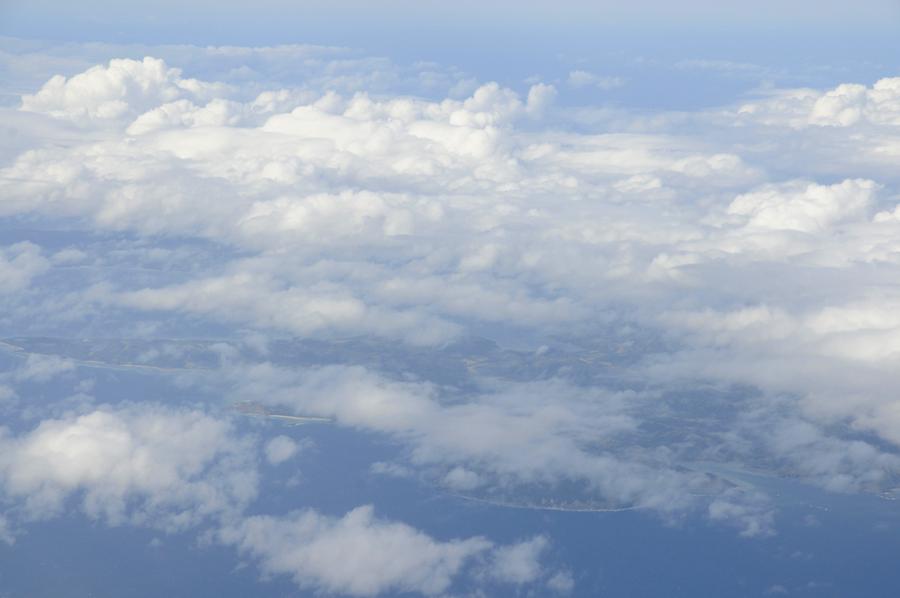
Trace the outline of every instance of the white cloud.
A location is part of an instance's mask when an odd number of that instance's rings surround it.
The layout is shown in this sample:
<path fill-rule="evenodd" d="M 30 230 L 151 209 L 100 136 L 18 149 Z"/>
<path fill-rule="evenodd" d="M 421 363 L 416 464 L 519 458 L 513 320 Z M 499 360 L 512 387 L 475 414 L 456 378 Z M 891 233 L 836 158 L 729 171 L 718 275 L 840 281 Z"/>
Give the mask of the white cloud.
<path fill-rule="evenodd" d="M 621 77 L 611 76 L 602 76 L 583 70 L 574 70 L 569 73 L 567 80 L 568 85 L 574 88 L 579 88 L 592 87 L 603 90 L 609 90 L 624 86 L 625 82 Z"/>
<path fill-rule="evenodd" d="M 543 536 L 536 536 L 530 540 L 496 549 L 493 556 L 490 571 L 491 576 L 500 581 L 510 583 L 521 584 L 533 582 L 541 576 L 543 572 L 540 561 L 542 554 L 548 546 L 548 539 Z"/>
<path fill-rule="evenodd" d="M 59 75 L 53 77 L 35 94 L 22 96 L 22 110 L 43 113 L 85 124 L 95 121 L 103 121 L 127 118 L 163 102 L 171 102 L 183 97 L 207 97 L 212 93 L 221 93 L 226 87 L 181 77 L 180 69 L 170 67 L 162 60 L 146 56 L 143 60 L 121 59 L 111 60 L 107 66 L 96 66 L 84 72 L 69 78 Z"/>
<path fill-rule="evenodd" d="M 483 484 L 483 482 L 478 474 L 462 467 L 454 467 L 443 477 L 443 483 L 451 489 L 463 491 L 472 490 Z"/>
<path fill-rule="evenodd" d="M 357 507 L 340 518 L 329 517 L 312 511 L 300 511 L 281 517 L 257 516 L 248 518 L 219 532 L 223 543 L 235 545 L 239 551 L 253 557 L 267 574 L 289 575 L 299 586 L 323 592 L 367 596 L 390 592 L 414 592 L 433 595 L 445 592 L 468 561 L 488 551 L 493 544 L 479 537 L 462 540 L 439 541 L 407 525 L 376 518 L 372 506 Z"/>
<path fill-rule="evenodd" d="M 73 361 L 53 355 L 43 355 L 34 353 L 28 355 L 24 364 L 14 372 L 14 379 L 19 382 L 26 381 L 46 382 L 61 374 L 73 371 L 75 366 Z"/>
<path fill-rule="evenodd" d="M 391 463 L 378 461 L 372 464 L 369 469 L 370 472 L 377 475 L 381 475 L 398 478 L 407 478 L 412 476 L 413 472 L 410 468 L 404 466 L 397 463 Z"/>
<path fill-rule="evenodd" d="M 795 184 L 771 187 L 738 196 L 728 207 L 727 214 L 746 218 L 746 227 L 758 229 L 793 230 L 812 233 L 822 232 L 841 222 L 864 219 L 873 204 L 878 185 L 870 180 L 846 180 L 840 183 L 828 186 L 813 184 Z"/>
<path fill-rule="evenodd" d="M 33 279 L 48 270 L 50 263 L 42 254 L 40 247 L 30 242 L 22 242 L 5 247 L 0 247 L 0 295 L 22 291 L 27 289 Z"/>
<path fill-rule="evenodd" d="M 216 98 L 200 108 L 188 100 L 182 99 L 167 103 L 143 113 L 128 126 L 126 132 L 131 135 L 138 135 L 169 128 L 174 128 L 204 126 L 222 126 L 235 125 L 241 122 L 244 106 L 236 102 Z"/>
<path fill-rule="evenodd" d="M 854 125 L 865 119 L 877 124 L 888 125 L 900 125 L 900 78 L 886 78 L 878 81 L 870 88 L 857 84 L 843 84 L 826 93 L 816 101 L 809 118 L 811 124 L 823 126 L 849 126 Z"/>
<path fill-rule="evenodd" d="M 541 535 L 519 543 L 499 546 L 482 537 L 462 539 L 439 540 L 405 524 L 376 517 L 371 505 L 356 508 L 340 517 L 333 517 L 311 510 L 296 511 L 283 516 L 251 516 L 223 527 L 217 534 L 222 543 L 235 546 L 239 552 L 252 558 L 266 575 L 287 575 L 300 587 L 320 592 L 364 596 L 409 592 L 431 595 L 443 595 L 458 581 L 464 581 L 473 563 L 484 567 L 492 584 L 532 584 L 546 576 L 541 561 L 550 543 Z M 554 577 L 547 581 L 551 588 L 564 592 L 572 590 L 571 579 Z"/>
<path fill-rule="evenodd" d="M 55 516 L 73 499 L 87 516 L 116 524 L 126 522 L 178 530 L 194 525 L 208 517 L 237 512 L 255 497 L 257 480 L 252 463 L 252 446 L 234 435 L 228 424 L 196 411 L 172 409 L 151 405 L 102 407 L 87 413 L 45 420 L 29 432 L 17 436 L 6 433 L 0 437 L 0 477 L 6 497 L 22 501 L 26 516 L 36 518 Z"/>
<path fill-rule="evenodd" d="M 5 544 L 12 545 L 15 541 L 15 537 L 11 530 L 7 519 L 2 515 L 0 515 L 0 542 L 7 543 Z"/>
<path fill-rule="evenodd" d="M 845 83 L 823 92 L 811 89 L 777 90 L 769 93 L 767 98 L 742 105 L 738 111 L 740 117 L 753 119 L 771 125 L 787 125 L 794 128 L 815 127 L 852 127 L 870 124 L 885 126 L 900 126 L 900 78 L 882 78 L 870 87 L 856 83 Z"/>
<path fill-rule="evenodd" d="M 874 446 L 861 440 L 841 440 L 828 436 L 819 428 L 808 422 L 787 420 L 775 422 L 768 431 L 768 441 L 774 453 L 789 461 L 805 479 L 813 480 L 828 490 L 847 493 L 864 491 L 877 492 L 889 485 L 900 471 L 900 456 L 883 452 Z"/>
<path fill-rule="evenodd" d="M 287 436 L 279 435 L 269 441 L 265 447 L 265 454 L 267 459 L 270 464 L 277 464 L 282 463 L 290 459 L 296 455 L 300 448 L 296 442 Z"/>
<path fill-rule="evenodd" d="M 774 513 L 770 505 L 764 496 L 731 490 L 713 500 L 708 507 L 709 517 L 714 521 L 725 522 L 738 528 L 741 536 L 748 537 L 766 537 L 774 534 Z"/>
<path fill-rule="evenodd" d="M 653 451 L 633 449 L 623 456 L 611 451 L 589 449 L 596 443 L 612 446 L 634 432 L 635 421 L 629 414 L 642 403 L 641 397 L 631 393 L 618 394 L 574 387 L 558 380 L 522 384 L 506 383 L 503 388 L 480 393 L 463 402 L 443 405 L 433 385 L 392 381 L 360 367 L 333 366 L 287 370 L 263 364 L 234 369 L 234 376 L 228 383 L 235 400 L 261 399 L 266 403 L 299 415 L 333 417 L 338 425 L 390 434 L 410 447 L 411 463 L 417 467 L 448 466 L 439 482 L 462 494 L 476 489 L 495 490 L 535 484 L 553 488 L 567 480 L 585 486 L 585 495 L 577 498 L 599 507 L 638 505 L 662 513 L 679 512 L 697 505 L 694 494 L 701 487 L 713 493 L 717 485 L 702 474 L 674 470 Z"/>
<path fill-rule="evenodd" d="M 247 272 L 239 272 L 234 275 L 193 281 L 182 285 L 157 289 L 146 289 L 120 294 L 115 300 L 121 304 L 146 310 L 175 310 L 204 315 L 217 315 L 226 320 L 249 323 L 257 327 L 291 331 L 296 334 L 336 333 L 345 335 L 362 331 L 388 337 L 400 336 L 413 343 L 431 344 L 454 337 L 456 330 L 452 324 L 425 314 L 366 305 L 364 301 L 342 288 L 326 284 L 313 287 L 290 286 L 286 288 L 282 282 L 266 274 L 254 275 Z"/>
<path fill-rule="evenodd" d="M 229 424 L 198 411 L 143 403 L 118 406 L 102 406 L 91 411 L 41 421 L 35 429 L 17 435 L 0 428 L 0 479 L 4 501 L 19 520 L 55 518 L 74 506 L 84 514 L 109 525 L 130 524 L 173 532 L 206 525 L 202 538 L 215 538 L 257 561 L 264 575 L 289 575 L 298 586 L 324 592 L 368 596 L 392 592 L 413 592 L 429 595 L 442 594 L 458 580 L 471 582 L 470 565 L 491 562 L 491 582 L 523 584 L 536 582 L 544 573 L 540 561 L 548 540 L 543 537 L 508 546 L 498 546 L 483 537 L 440 541 L 406 524 L 377 518 L 371 506 L 361 506 L 337 518 L 310 509 L 277 516 L 244 514 L 258 493 L 253 441 L 238 436 Z M 283 434 L 268 441 L 264 453 L 271 464 L 281 463 L 295 455 L 300 446 Z M 9 519 L 0 515 L 0 541 L 12 544 L 15 538 Z"/>
<path fill-rule="evenodd" d="M 547 587 L 552 591 L 559 594 L 567 594 L 571 593 L 575 585 L 575 581 L 570 571 L 559 571 L 547 580 Z"/>

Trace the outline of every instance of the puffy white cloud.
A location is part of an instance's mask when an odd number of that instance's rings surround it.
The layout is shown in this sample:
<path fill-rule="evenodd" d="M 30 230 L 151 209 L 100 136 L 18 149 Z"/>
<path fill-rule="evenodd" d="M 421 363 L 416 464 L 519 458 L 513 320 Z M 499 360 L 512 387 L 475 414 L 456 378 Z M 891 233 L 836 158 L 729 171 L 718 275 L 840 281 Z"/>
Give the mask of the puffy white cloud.
<path fill-rule="evenodd" d="M 35 94 L 23 95 L 21 109 L 32 112 L 39 112 L 85 124 L 95 121 L 115 120 L 132 116 L 165 102 L 172 102 L 183 97 L 202 98 L 223 90 L 224 86 L 183 78 L 179 69 L 167 66 L 165 62 L 156 58 L 146 57 L 142 60 L 122 59 L 111 60 L 107 66 L 96 66 L 84 72 L 69 78 L 59 75 L 53 77 Z"/>
<path fill-rule="evenodd" d="M 816 100 L 809 118 L 811 124 L 823 126 L 849 126 L 854 125 L 865 119 L 877 124 L 888 125 L 900 125 L 900 78 L 886 78 L 878 81 L 870 88 L 857 84 L 843 84 L 828 92 Z"/>
<path fill-rule="evenodd" d="M 797 184 L 770 187 L 738 196 L 728 207 L 727 214 L 745 218 L 747 227 L 758 229 L 793 230 L 811 233 L 822 232 L 841 222 L 864 219 L 872 205 L 878 185 L 868 180 L 846 180 L 835 185 Z"/>
<path fill-rule="evenodd" d="M 810 117 L 810 123 L 819 125 L 846 126 L 855 124 L 861 120 L 866 98 L 866 86 L 855 84 L 843 84 L 818 99 L 814 105 Z"/>
<path fill-rule="evenodd" d="M 200 108 L 188 100 L 183 99 L 173 102 L 169 102 L 142 114 L 130 124 L 126 130 L 128 134 L 137 135 L 168 128 L 200 126 L 225 126 L 238 124 L 242 120 L 243 105 L 238 103 L 220 99 L 215 99 Z"/>
<path fill-rule="evenodd" d="M 787 125 L 794 128 L 802 128 L 810 126 L 825 127 L 848 127 L 869 124 L 895 126 L 900 124 L 900 78 L 882 78 L 870 87 L 855 83 L 845 83 L 824 92 L 810 89 L 776 90 L 769 93 L 767 98 L 741 105 L 737 112 L 739 119 L 747 118 L 770 125 Z"/>
<path fill-rule="evenodd" d="M 301 448 L 295 441 L 288 437 L 283 435 L 279 435 L 269 441 L 265 447 L 265 454 L 267 459 L 270 464 L 277 464 L 282 463 L 290 459 L 296 455 Z"/>
<path fill-rule="evenodd" d="M 463 467 L 457 466 L 450 470 L 443 478 L 443 483 L 451 489 L 463 491 L 472 490 L 480 486 L 483 482 L 478 474 Z"/>
<path fill-rule="evenodd" d="M 445 592 L 468 561 L 488 551 L 493 545 L 484 538 L 476 537 L 463 540 L 439 541 L 407 525 L 376 518 L 372 506 L 357 507 L 338 519 L 311 511 L 299 511 L 282 517 L 260 516 L 250 517 L 231 527 L 224 528 L 219 534 L 222 541 L 253 557 L 267 574 L 290 575 L 299 586 L 323 592 L 368 596 L 391 592 L 414 592 L 433 595 Z"/>
<path fill-rule="evenodd" d="M 220 542 L 231 545 L 257 562 L 265 575 L 289 575 L 298 586 L 320 592 L 364 596 L 405 592 L 433 595 L 444 594 L 476 563 L 486 568 L 486 579 L 495 584 L 533 584 L 546 575 L 541 561 L 550 542 L 542 535 L 519 543 L 499 546 L 481 536 L 464 539 L 439 540 L 403 523 L 377 518 L 371 505 L 356 508 L 340 517 L 328 516 L 313 510 L 296 511 L 282 516 L 250 516 L 224 527 L 216 533 Z M 571 591 L 572 581 L 553 577 L 547 582 L 558 591 Z"/>
<path fill-rule="evenodd" d="M 29 432 L 16 436 L 6 431 L 0 438 L 0 476 L 5 497 L 21 501 L 26 517 L 40 518 L 58 515 L 71 499 L 89 516 L 115 524 L 127 522 L 178 530 L 193 525 L 209 517 L 237 513 L 256 496 L 257 484 L 252 457 L 252 446 L 235 435 L 228 424 L 197 411 L 166 408 L 150 404 L 120 407 L 100 407 L 90 412 L 45 420 Z"/>

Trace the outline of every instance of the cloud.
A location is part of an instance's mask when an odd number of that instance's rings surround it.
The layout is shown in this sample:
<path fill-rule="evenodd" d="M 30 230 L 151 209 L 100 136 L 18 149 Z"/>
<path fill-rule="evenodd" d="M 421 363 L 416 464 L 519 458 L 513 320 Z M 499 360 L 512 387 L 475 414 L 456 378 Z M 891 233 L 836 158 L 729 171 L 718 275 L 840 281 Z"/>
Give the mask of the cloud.
<path fill-rule="evenodd" d="M 86 413 L 45 420 L 29 432 L 16 436 L 6 432 L 0 438 L 0 476 L 6 498 L 22 501 L 26 518 L 43 518 L 57 516 L 71 500 L 88 516 L 114 525 L 126 522 L 175 530 L 193 526 L 207 518 L 238 512 L 256 496 L 257 482 L 252 462 L 252 445 L 235 436 L 229 425 L 197 411 L 167 408 L 150 404 L 100 408 Z"/>
<path fill-rule="evenodd" d="M 533 582 L 543 574 L 540 562 L 540 557 L 547 547 L 549 541 L 543 536 L 536 536 L 530 540 L 496 549 L 494 553 L 490 571 L 491 576 L 500 581 L 511 583 L 520 584 Z"/>
<path fill-rule="evenodd" d="M 621 77 L 609 76 L 602 76 L 583 70 L 575 70 L 568 73 L 567 84 L 571 87 L 578 89 L 587 87 L 591 87 L 602 90 L 609 90 L 621 87 L 625 85 L 624 81 Z"/>
<path fill-rule="evenodd" d="M 763 495 L 730 490 L 712 501 L 707 508 L 711 520 L 725 522 L 738 528 L 741 536 L 750 538 L 770 536 L 774 534 L 774 513 L 767 499 Z"/>
<path fill-rule="evenodd" d="M 465 583 L 473 565 L 484 567 L 491 584 L 534 584 L 547 575 L 542 561 L 549 543 L 546 537 L 538 536 L 515 544 L 497 545 L 481 536 L 464 539 L 438 540 L 405 524 L 376 517 L 373 506 L 365 505 L 354 509 L 339 517 L 328 516 L 312 510 L 295 511 L 283 516 L 251 516 L 221 529 L 216 535 L 221 543 L 235 546 L 241 554 L 251 557 L 266 575 L 289 575 L 299 587 L 319 592 L 364 596 L 408 592 L 430 595 L 443 595 L 457 583 Z M 548 582 L 552 588 L 563 592 L 571 590 L 571 580 L 554 576 Z"/>
<path fill-rule="evenodd" d="M 61 374 L 75 370 L 75 365 L 73 361 L 53 355 L 28 354 L 25 363 L 18 369 L 14 372 L 14 379 L 18 382 L 27 381 L 46 382 Z"/>
<path fill-rule="evenodd" d="M 338 519 L 310 511 L 298 511 L 282 517 L 254 516 L 220 532 L 221 541 L 254 558 L 267 575 L 289 575 L 299 586 L 323 592 L 367 596 L 390 592 L 414 592 L 430 595 L 444 593 L 468 561 L 489 550 L 493 544 L 483 538 L 477 537 L 464 540 L 438 541 L 404 524 L 376 518 L 371 505 L 355 508 Z"/>
<path fill-rule="evenodd" d="M 443 481 L 446 486 L 452 489 L 462 491 L 473 490 L 483 483 L 479 475 L 474 472 L 461 467 L 454 467 L 444 476 Z"/>
<path fill-rule="evenodd" d="M 635 446 L 620 452 L 612 447 L 627 445 L 637 421 L 630 416 L 644 404 L 640 395 L 615 393 L 579 388 L 558 380 L 516 384 L 508 382 L 501 387 L 470 395 L 466 400 L 445 404 L 433 384 L 397 382 L 360 367 L 336 366 L 290 369 L 261 364 L 236 368 L 227 385 L 235 401 L 261 397 L 264 403 L 292 413 L 334 418 L 337 425 L 383 433 L 409 446 L 411 464 L 419 468 L 439 468 L 441 485 L 463 494 L 474 491 L 502 503 L 518 495 L 564 509 L 570 500 L 573 508 L 645 507 L 663 514 L 684 512 L 698 505 L 695 494 L 701 487 L 711 494 L 721 490 L 717 482 L 701 473 L 679 471 L 651 447 L 643 450 Z M 552 498 L 559 487 L 580 488 L 578 495 L 562 496 L 556 503 Z"/>
<path fill-rule="evenodd" d="M 827 436 L 822 430 L 808 422 L 784 420 L 774 423 L 767 436 L 768 442 L 773 453 L 789 461 L 795 470 L 806 479 L 813 480 L 828 490 L 847 493 L 864 491 L 878 492 L 892 483 L 900 471 L 900 457 L 884 452 L 875 446 L 861 440 L 843 440 Z"/>
<path fill-rule="evenodd" d="M 13 545 L 15 541 L 15 537 L 10 528 L 8 521 L 4 516 L 0 515 L 0 542 L 6 543 L 8 545 Z"/>
<path fill-rule="evenodd" d="M 27 289 L 33 279 L 48 270 L 50 264 L 47 258 L 43 256 L 40 247 L 30 242 L 23 242 L 0 248 L 0 295 L 23 291 Z"/>
<path fill-rule="evenodd" d="M 116 296 L 121 304 L 142 309 L 179 311 L 304 334 L 364 332 L 421 343 L 443 342 L 459 333 L 458 319 L 554 326 L 589 316 L 570 280 L 563 288 L 552 280 L 567 254 L 590 252 L 593 260 L 608 261 L 596 250 L 594 220 L 579 217 L 585 206 L 573 204 L 560 211 L 557 194 L 648 199 L 669 183 L 693 185 L 714 176 L 723 185 L 758 176 L 736 156 L 681 147 L 669 140 L 644 136 L 563 136 L 546 145 L 541 136 L 517 132 L 516 122 L 537 120 L 554 93 L 550 86 L 534 85 L 524 101 L 511 91 L 488 83 L 464 100 L 423 101 L 409 96 L 375 100 L 362 93 L 347 99 L 332 93 L 284 112 L 237 124 L 227 118 L 202 124 L 191 116 L 195 105 L 178 101 L 177 118 L 150 126 L 176 107 L 166 103 L 145 113 L 129 125 L 137 137 L 110 131 L 106 140 L 22 154 L 4 173 L 9 198 L 1 210 L 10 215 L 31 214 L 79 221 L 102 230 L 133 231 L 140 235 L 174 233 L 226 243 L 242 250 L 275 253 L 235 263 L 233 272 L 153 289 L 130 289 Z M 276 256 L 286 248 L 304 258 L 291 273 Z M 535 234 L 560 241 L 522 253 L 520 249 Z M 494 193 L 520 195 L 525 201 L 494 202 Z M 327 247 L 342 250 L 341 267 L 331 254 L 321 259 Z M 234 114 L 252 112 L 257 100 L 234 108 Z M 640 227 L 636 222 L 616 227 L 626 236 Z M 398 251 L 406 255 L 399 262 L 387 256 Z M 321 281 L 311 289 L 309 277 Z"/>
<path fill-rule="evenodd" d="M 810 233 L 821 232 L 836 224 L 850 220 L 864 219 L 872 205 L 878 186 L 871 180 L 846 180 L 840 183 L 828 186 L 812 184 L 772 187 L 738 196 L 732 201 L 727 210 L 728 215 L 746 218 L 746 227 L 754 229 L 793 230 Z"/>
<path fill-rule="evenodd" d="M 117 303 L 146 310 L 175 310 L 207 316 L 218 315 L 227 320 L 249 323 L 258 327 L 288 330 L 296 334 L 312 334 L 324 332 L 343 334 L 362 331 L 390 337 L 401 336 L 411 342 L 429 344 L 448 339 L 455 335 L 456 329 L 451 323 L 410 311 L 403 312 L 368 305 L 362 300 L 344 289 L 325 284 L 319 288 L 295 286 L 286 287 L 282 282 L 264 273 L 257 275 L 244 271 L 233 275 L 193 281 L 182 285 L 158 289 L 145 289 L 124 293 L 115 298 Z"/>
<path fill-rule="evenodd" d="M 188 100 L 181 100 L 167 103 L 143 113 L 128 126 L 126 132 L 131 135 L 138 135 L 169 128 L 234 125 L 241 122 L 244 108 L 241 104 L 220 99 L 212 100 L 204 106 L 199 107 Z"/>
<path fill-rule="evenodd" d="M 822 126 L 837 126 L 844 127 L 854 125 L 865 119 L 877 124 L 888 125 L 900 125 L 900 78 L 886 78 L 878 81 L 870 88 L 857 84 L 843 84 L 828 92 L 816 100 L 809 118 L 811 124 Z"/>
<path fill-rule="evenodd" d="M 575 586 L 575 581 L 570 571 L 559 571 L 549 578 L 547 582 L 547 587 L 552 591 L 559 594 L 568 594 L 572 592 Z"/>
<path fill-rule="evenodd" d="M 274 465 L 282 463 L 290 459 L 296 455 L 300 449 L 299 445 L 289 437 L 283 435 L 279 435 L 269 441 L 265 447 L 265 454 L 269 463 Z"/>
<path fill-rule="evenodd" d="M 882 78 L 870 87 L 856 83 L 844 83 L 824 92 L 810 89 L 776 90 L 768 94 L 768 98 L 744 104 L 738 110 L 739 117 L 755 119 L 770 125 L 786 125 L 794 128 L 817 127 L 852 127 L 870 124 L 885 126 L 895 126 L 900 124 L 900 78 Z"/>
<path fill-rule="evenodd" d="M 199 411 L 145 403 L 97 407 L 92 410 L 41 421 L 34 429 L 18 434 L 0 428 L 0 481 L 7 511 L 22 522 L 60 516 L 73 506 L 92 519 L 114 526 L 123 524 L 160 529 L 169 532 L 200 529 L 202 539 L 214 538 L 256 561 L 265 575 L 289 575 L 299 587 L 325 592 L 369 596 L 391 592 L 412 592 L 430 595 L 442 594 L 456 582 L 469 583 L 473 581 L 472 565 L 492 562 L 491 583 L 534 584 L 544 573 L 540 560 L 548 541 L 543 536 L 518 544 L 497 546 L 482 536 L 441 541 L 406 524 L 375 517 L 373 506 L 360 506 L 338 518 L 308 508 L 283 515 L 246 515 L 259 491 L 254 441 L 238 435 L 230 424 Z M 267 442 L 264 452 L 270 463 L 279 464 L 296 455 L 298 443 L 280 434 Z M 13 544 L 15 536 L 10 520 L 0 515 L 0 541 Z"/>
<path fill-rule="evenodd" d="M 223 86 L 182 78 L 180 69 L 168 67 L 161 59 L 146 57 L 142 60 L 122 59 L 111 60 L 107 66 L 96 66 L 70 78 L 59 75 L 52 77 L 36 94 L 27 94 L 22 97 L 22 109 L 31 112 L 38 112 L 84 124 L 120 119 L 139 113 L 143 110 L 164 102 L 170 102 L 183 97 L 204 97 L 223 90 Z"/>

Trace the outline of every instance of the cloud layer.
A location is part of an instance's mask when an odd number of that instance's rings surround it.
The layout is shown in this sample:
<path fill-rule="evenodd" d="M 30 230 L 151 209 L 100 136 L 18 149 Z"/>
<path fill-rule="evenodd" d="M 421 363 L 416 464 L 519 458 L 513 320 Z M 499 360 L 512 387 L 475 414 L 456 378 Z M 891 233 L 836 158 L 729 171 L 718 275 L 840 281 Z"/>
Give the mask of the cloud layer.
<path fill-rule="evenodd" d="M 214 404 L 241 400 L 284 415 L 327 417 L 339 428 L 376 436 L 403 448 L 396 462 L 372 464 L 375 473 L 408 476 L 444 491 L 501 504 L 528 493 L 531 506 L 562 508 L 648 508 L 671 520 L 693 511 L 757 538 L 775 532 L 772 498 L 733 482 L 728 473 L 744 468 L 797 478 L 835 492 L 886 492 L 898 485 L 900 325 L 896 279 L 900 262 L 900 182 L 894 165 L 900 152 L 900 85 L 895 78 L 823 89 L 770 89 L 736 104 L 687 114 L 643 114 L 558 104 L 565 89 L 538 82 L 517 91 L 427 64 L 408 69 L 319 47 L 166 49 L 210 76 L 191 77 L 163 58 L 115 59 L 69 76 L 56 75 L 0 116 L 29 147 L 5 146 L 0 169 L 0 218 L 50 231 L 0 245 L 0 322 L 20 336 L 104 335 L 130 338 L 114 358 L 45 349 L 0 376 L 0 407 L 89 363 L 167 372 Z M 462 577 L 570 591 L 572 575 L 539 564 L 552 539 L 542 536 L 503 546 L 483 537 L 440 539 L 400 522 L 380 519 L 369 504 L 339 515 L 304 508 L 285 514 L 246 515 L 258 492 L 259 465 L 294 467 L 305 446 L 282 434 L 261 445 L 209 411 L 147 404 L 97 405 L 46 411 L 34 428 L 0 435 L 0 482 L 11 514 L 0 518 L 0 539 L 12 541 L 14 521 L 53 516 L 71 506 L 98 520 L 182 529 L 211 524 L 216 538 L 258 563 L 265 573 L 290 576 L 303 589 L 357 595 L 399 592 L 442 594 Z M 225 340 L 195 345 L 140 345 L 173 330 L 201 331 Z M 576 69 L 565 87 L 606 90 L 628 82 Z M 305 80 L 268 85 L 302 62 Z"/>

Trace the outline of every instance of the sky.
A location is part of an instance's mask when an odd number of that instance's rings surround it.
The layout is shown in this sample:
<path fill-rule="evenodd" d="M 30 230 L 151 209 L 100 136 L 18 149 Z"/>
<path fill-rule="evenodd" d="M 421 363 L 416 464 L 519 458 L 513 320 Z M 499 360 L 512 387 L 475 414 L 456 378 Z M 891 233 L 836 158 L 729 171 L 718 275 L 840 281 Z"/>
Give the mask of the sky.
<path fill-rule="evenodd" d="M 669 3 L 646 1 L 623 3 L 403 2 L 111 3 L 3 2 L 0 6 L 0 399 L 0 595 L 233 596 L 895 596 L 900 580 L 887 559 L 898 547 L 900 298 L 900 73 L 895 2 Z"/>

